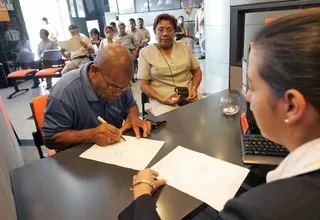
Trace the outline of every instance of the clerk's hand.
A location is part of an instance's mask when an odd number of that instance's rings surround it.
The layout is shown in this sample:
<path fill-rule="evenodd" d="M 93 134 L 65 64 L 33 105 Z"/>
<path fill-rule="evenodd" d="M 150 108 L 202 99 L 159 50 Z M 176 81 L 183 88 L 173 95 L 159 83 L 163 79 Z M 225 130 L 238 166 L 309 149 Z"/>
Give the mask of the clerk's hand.
<path fill-rule="evenodd" d="M 171 105 L 176 105 L 180 100 L 180 95 L 179 95 L 175 93 L 174 94 L 165 99 L 161 101 L 162 104 Z"/>
<path fill-rule="evenodd" d="M 107 123 L 102 123 L 101 125 L 93 129 L 91 135 L 91 140 L 96 144 L 102 146 L 110 145 L 112 144 L 120 141 L 120 137 L 121 135 L 118 129 L 112 125 Z"/>
<path fill-rule="evenodd" d="M 138 117 L 133 117 L 135 118 L 127 118 L 125 121 L 124 125 L 119 130 L 121 134 L 122 134 L 126 131 L 132 128 L 134 131 L 137 138 L 139 139 L 141 136 L 140 132 L 140 128 L 144 129 L 143 130 L 143 137 L 146 137 L 150 135 L 151 131 L 151 122 L 149 121 L 142 120 Z"/>
<path fill-rule="evenodd" d="M 133 178 L 133 183 L 134 185 L 137 181 L 142 180 L 148 181 L 154 184 L 155 186 L 155 190 L 156 190 L 160 187 L 166 184 L 167 181 L 163 179 L 159 180 L 153 179 L 159 175 L 158 172 L 155 171 L 150 169 L 140 171 L 137 175 L 136 174 Z M 133 192 L 134 200 L 135 200 L 139 197 L 145 194 L 151 195 L 153 188 L 149 185 L 145 183 L 141 183 L 133 187 Z"/>

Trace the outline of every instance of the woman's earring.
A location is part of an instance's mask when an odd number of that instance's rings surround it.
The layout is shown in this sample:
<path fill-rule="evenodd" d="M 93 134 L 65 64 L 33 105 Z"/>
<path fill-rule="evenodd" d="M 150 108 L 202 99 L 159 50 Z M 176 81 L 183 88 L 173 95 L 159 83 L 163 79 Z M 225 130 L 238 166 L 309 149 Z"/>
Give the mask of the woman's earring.
<path fill-rule="evenodd" d="M 289 120 L 287 119 L 286 119 L 283 121 L 287 124 L 289 124 Z"/>

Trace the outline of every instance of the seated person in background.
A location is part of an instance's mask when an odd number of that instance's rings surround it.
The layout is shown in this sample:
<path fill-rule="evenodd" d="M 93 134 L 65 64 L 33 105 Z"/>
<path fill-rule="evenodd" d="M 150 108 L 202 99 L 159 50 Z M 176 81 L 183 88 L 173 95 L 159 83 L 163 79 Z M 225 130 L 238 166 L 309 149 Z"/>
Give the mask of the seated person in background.
<path fill-rule="evenodd" d="M 35 61 L 35 62 L 36 69 L 41 69 L 42 67 L 43 55 L 45 51 L 49 50 L 58 49 L 58 46 L 56 42 L 48 38 L 49 34 L 48 30 L 42 29 L 40 31 L 40 38 L 43 40 L 38 44 L 37 55 L 38 53 L 39 60 Z M 52 85 L 52 78 L 50 77 L 48 78 L 46 78 L 47 85 L 46 89 L 51 89 Z M 37 81 L 33 86 L 32 88 L 34 88 L 38 87 L 39 83 L 38 79 Z"/>
<path fill-rule="evenodd" d="M 101 35 L 100 34 L 99 32 L 96 28 L 92 28 L 94 29 L 91 29 L 90 34 L 91 38 L 91 42 L 92 44 L 97 46 L 98 49 L 103 38 L 99 36 Z"/>
<path fill-rule="evenodd" d="M 189 47 L 192 52 L 194 51 L 194 42 L 193 38 L 189 36 L 188 31 L 185 27 L 184 29 L 184 18 L 183 16 L 179 16 L 178 19 L 177 29 L 175 35 L 176 40 L 179 41 L 179 40 L 183 41 L 187 43 Z"/>
<path fill-rule="evenodd" d="M 140 48 L 142 45 L 145 41 L 144 35 L 140 30 L 136 28 L 136 23 L 134 19 L 132 17 L 130 20 L 129 18 L 130 29 L 125 33 L 130 34 L 135 38 L 135 39 L 139 45 Z"/>
<path fill-rule="evenodd" d="M 154 20 L 154 31 L 157 37 L 157 43 L 141 49 L 139 57 L 138 74 L 138 78 L 140 81 L 140 88 L 150 99 L 151 108 L 149 112 L 154 115 L 158 115 L 170 111 L 179 107 L 177 104 L 180 98 L 175 92 L 175 87 L 185 87 L 189 88 L 189 96 L 187 99 L 188 102 L 192 102 L 198 100 L 198 95 L 197 90 L 202 78 L 202 74 L 199 63 L 188 47 L 184 42 L 178 42 L 174 41 L 176 26 L 176 19 L 172 16 L 168 14 L 161 14 Z"/>
<path fill-rule="evenodd" d="M 188 34 L 188 30 L 184 28 L 184 18 L 183 16 L 179 16 L 178 19 L 177 23 L 178 21 L 177 29 L 175 34 L 176 40 L 180 40 L 185 37 L 189 36 Z"/>
<path fill-rule="evenodd" d="M 26 69 L 30 69 L 34 68 L 34 53 L 31 51 L 29 41 L 26 39 L 21 39 L 18 44 L 19 44 L 18 54 L 17 52 L 16 54 L 16 58 L 14 64 L 14 69 L 19 68 L 23 70 Z M 34 88 L 34 85 L 38 85 L 39 84 L 39 80 L 37 78 L 33 78 L 33 84 L 35 84 L 31 87 Z"/>
<path fill-rule="evenodd" d="M 136 72 L 137 68 L 137 58 L 139 53 L 140 45 L 135 39 L 133 35 L 126 33 L 125 30 L 126 26 L 122 23 L 120 23 L 119 28 L 119 34 L 117 38 L 117 41 L 124 46 L 131 52 L 132 58 L 134 61 L 134 72 Z M 135 82 L 134 76 L 132 79 L 132 82 Z"/>
<path fill-rule="evenodd" d="M 150 36 L 149 30 L 144 27 L 144 20 L 142 18 L 138 18 L 137 20 L 138 24 L 138 28 L 143 35 L 143 38 L 146 40 L 142 43 L 142 47 L 147 46 L 150 41 L 151 37 Z"/>
<path fill-rule="evenodd" d="M 151 129 L 151 123 L 139 119 L 139 110 L 132 93 L 130 82 L 133 72 L 133 62 L 128 50 L 124 47 L 118 44 L 114 44 L 101 48 L 94 62 L 90 62 L 78 69 L 73 70 L 70 74 L 63 76 L 49 94 L 47 105 L 45 110 L 43 128 L 44 140 L 47 147 L 53 149 L 63 149 L 77 144 L 86 143 L 95 143 L 102 146 L 112 144 L 119 141 L 122 133 L 127 130 L 133 128 L 138 139 L 140 135 L 139 127 L 143 129 L 143 137 L 149 136 Z M 96 118 L 100 115 L 107 123 L 102 125 Z"/>
<path fill-rule="evenodd" d="M 246 97 L 250 104 L 255 118 L 263 135 L 267 138 L 286 147 L 291 152 L 280 164 L 277 168 L 267 174 L 267 184 L 258 186 L 227 202 L 223 210 L 218 213 L 218 218 L 206 216 L 202 219 L 223 220 L 313 220 L 320 219 L 320 124 L 320 95 L 319 91 L 320 81 L 319 65 L 320 61 L 320 9 L 307 9 L 279 18 L 262 28 L 254 38 L 249 56 L 248 77 L 249 87 Z M 133 188 L 134 202 L 119 216 L 119 220 L 159 220 L 154 201 L 151 197 L 152 183 L 157 188 L 166 183 L 164 180 L 154 180 L 158 173 L 150 170 L 145 170 L 138 173 L 133 179 L 134 184 L 139 180 L 148 181 L 137 185 Z M 163 214 L 167 211 L 162 209 Z"/>
<path fill-rule="evenodd" d="M 110 24 L 109 24 L 112 28 L 113 29 L 114 37 L 118 37 L 119 33 L 117 26 L 115 22 L 110 22 Z"/>
<path fill-rule="evenodd" d="M 110 26 L 106 26 L 104 30 L 106 38 L 105 38 L 101 41 L 100 48 L 102 48 L 110 44 L 112 44 L 118 42 L 114 36 L 113 28 Z"/>
<path fill-rule="evenodd" d="M 87 63 L 90 61 L 88 57 L 93 53 L 94 53 L 94 49 L 90 39 L 86 36 L 83 34 L 79 33 L 79 28 L 75 25 L 70 25 L 69 28 L 70 33 L 73 39 L 74 38 L 80 38 L 81 44 L 82 47 L 77 51 L 75 52 L 68 52 L 63 48 L 61 48 L 61 52 L 64 57 L 72 60 L 68 63 L 67 63 L 62 71 L 62 75 L 74 69 L 78 68 L 82 65 Z"/>

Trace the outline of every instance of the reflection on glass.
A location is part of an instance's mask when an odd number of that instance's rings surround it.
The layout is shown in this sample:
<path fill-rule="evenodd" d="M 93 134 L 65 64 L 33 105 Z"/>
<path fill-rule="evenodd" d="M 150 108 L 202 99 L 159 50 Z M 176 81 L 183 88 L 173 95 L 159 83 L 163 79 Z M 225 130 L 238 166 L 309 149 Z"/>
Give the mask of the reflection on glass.
<path fill-rule="evenodd" d="M 190 7 L 200 8 L 201 2 L 201 0 L 181 0 L 181 7 L 184 8 L 182 7 L 187 7 L 192 6 Z"/>
<path fill-rule="evenodd" d="M 148 0 L 137 0 L 135 1 L 136 7 L 136 12 L 148 12 Z"/>
<path fill-rule="evenodd" d="M 117 0 L 109 0 L 110 13 L 111 12 L 117 12 L 118 14 L 117 4 Z"/>
<path fill-rule="evenodd" d="M 118 0 L 118 3 L 119 13 L 122 14 L 135 13 L 134 0 Z"/>
<path fill-rule="evenodd" d="M 169 9 L 179 9 L 181 8 L 180 4 L 180 0 L 149 0 L 150 11 L 171 10 Z"/>
<path fill-rule="evenodd" d="M 76 0 L 77 7 L 78 17 L 80 17 L 84 18 L 85 16 L 85 14 L 82 0 Z"/>
<path fill-rule="evenodd" d="M 69 3 L 71 15 L 72 17 L 76 17 L 75 7 L 74 4 L 74 0 L 69 0 Z"/>
<path fill-rule="evenodd" d="M 91 29 L 96 28 L 98 31 L 99 29 L 99 25 L 98 20 L 88 20 L 90 21 L 86 21 L 87 29 L 88 29 L 88 33 L 90 33 Z"/>

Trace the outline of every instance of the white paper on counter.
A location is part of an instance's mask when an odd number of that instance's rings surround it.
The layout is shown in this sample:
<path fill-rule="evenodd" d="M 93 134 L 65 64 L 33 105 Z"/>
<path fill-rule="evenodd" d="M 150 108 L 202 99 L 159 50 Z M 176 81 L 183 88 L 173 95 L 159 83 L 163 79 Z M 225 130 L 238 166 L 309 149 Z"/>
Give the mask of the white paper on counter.
<path fill-rule="evenodd" d="M 145 169 L 157 153 L 161 148 L 165 142 L 141 138 L 142 139 L 138 139 L 130 136 L 123 136 L 127 141 L 122 140 L 119 142 L 112 145 L 106 146 L 93 145 L 93 146 L 79 156 L 82 158 L 88 159 L 111 164 L 132 169 L 139 170 Z"/>
<path fill-rule="evenodd" d="M 167 179 L 167 184 L 175 188 L 200 200 L 214 208 L 218 211 L 221 211 L 228 200 L 233 198 L 249 172 L 249 170 L 245 168 L 220 160 L 214 158 L 201 153 L 199 153 L 179 146 L 171 152 L 151 168 L 159 173 L 159 179 Z"/>

